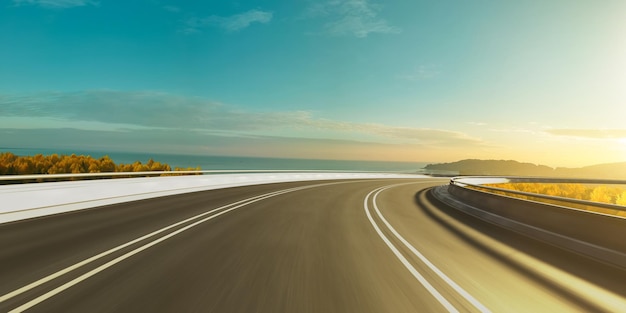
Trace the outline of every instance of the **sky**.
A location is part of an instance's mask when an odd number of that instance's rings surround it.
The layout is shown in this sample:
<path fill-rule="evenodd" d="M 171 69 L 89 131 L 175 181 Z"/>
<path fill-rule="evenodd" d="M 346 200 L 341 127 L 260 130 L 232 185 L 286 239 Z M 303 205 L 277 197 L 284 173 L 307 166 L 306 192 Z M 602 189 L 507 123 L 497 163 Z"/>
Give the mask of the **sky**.
<path fill-rule="evenodd" d="M 261 1 L 61 0 L 0 0 L 0 149 L 31 148 L 233 156 L 434 162 L 449 162 L 464 159 L 511 159 L 545 165 L 571 167 L 626 161 L 626 0 L 424 1 L 322 0 Z"/>

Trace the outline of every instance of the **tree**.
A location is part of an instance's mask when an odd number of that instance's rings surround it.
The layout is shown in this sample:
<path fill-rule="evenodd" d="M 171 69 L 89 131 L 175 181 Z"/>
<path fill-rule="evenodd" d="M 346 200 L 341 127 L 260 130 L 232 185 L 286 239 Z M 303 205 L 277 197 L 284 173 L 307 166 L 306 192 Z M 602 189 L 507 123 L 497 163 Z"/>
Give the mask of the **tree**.
<path fill-rule="evenodd" d="M 116 167 L 114 162 L 112 161 L 108 155 L 106 155 L 99 159 L 100 166 L 100 170 L 103 172 L 114 172 Z"/>
<path fill-rule="evenodd" d="M 614 203 L 614 201 L 613 201 L 616 197 L 617 193 L 615 189 L 616 188 L 610 188 L 606 186 L 599 186 L 595 188 L 594 188 L 590 195 L 590 199 L 591 201 L 607 203 Z"/>
<path fill-rule="evenodd" d="M 49 174 L 76 173 L 120 172 L 136 172 L 159 171 L 171 171 L 169 164 L 158 162 L 150 158 L 146 164 L 142 164 L 140 160 L 130 164 L 122 164 L 116 165 L 110 157 L 106 155 L 97 160 L 90 156 L 71 154 L 73 155 L 60 155 L 54 154 L 46 156 L 41 154 L 33 156 L 17 156 L 9 152 L 0 153 L 0 175 Z M 201 169 L 198 166 L 197 170 Z M 193 168 L 188 169 L 193 170 Z"/>
<path fill-rule="evenodd" d="M 616 203 L 618 205 L 626 206 L 626 190 L 621 193 L 621 194 L 617 196 Z"/>

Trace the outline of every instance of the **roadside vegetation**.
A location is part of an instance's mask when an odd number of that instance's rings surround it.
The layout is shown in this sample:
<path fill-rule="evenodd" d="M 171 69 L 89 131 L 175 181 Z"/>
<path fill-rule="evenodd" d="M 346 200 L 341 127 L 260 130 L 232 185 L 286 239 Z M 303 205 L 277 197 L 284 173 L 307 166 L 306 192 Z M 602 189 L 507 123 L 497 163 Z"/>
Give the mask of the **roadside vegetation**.
<path fill-rule="evenodd" d="M 588 186 L 581 184 L 567 183 L 569 184 L 545 183 L 502 183 L 498 184 L 485 184 L 488 186 L 499 188 L 547 195 L 554 196 L 598 202 L 621 205 L 626 206 L 626 189 L 621 187 L 601 185 L 597 186 Z"/>
<path fill-rule="evenodd" d="M 499 183 L 497 184 L 485 184 L 485 186 L 500 188 L 525 192 L 553 196 L 575 199 L 626 206 L 626 187 L 622 186 L 594 185 L 590 185 L 571 183 Z M 572 204 L 571 203 L 565 204 L 561 202 L 521 195 L 512 194 L 504 192 L 481 189 L 490 192 L 528 200 L 532 200 L 560 205 L 565 205 L 581 209 L 615 215 L 626 216 L 626 210 L 615 210 L 584 205 Z"/>
<path fill-rule="evenodd" d="M 0 153 L 0 175 L 16 175 L 49 174 L 84 173 L 128 172 L 170 171 L 172 170 L 170 165 L 149 159 L 146 164 L 139 161 L 129 164 L 115 164 L 109 156 L 104 156 L 100 158 L 94 158 L 90 156 L 80 155 L 56 155 L 58 154 L 46 155 L 39 154 L 32 156 L 18 156 L 10 152 Z M 176 167 L 174 171 L 200 170 L 200 168 L 182 168 Z M 161 174 L 164 175 L 177 175 L 175 174 Z"/>

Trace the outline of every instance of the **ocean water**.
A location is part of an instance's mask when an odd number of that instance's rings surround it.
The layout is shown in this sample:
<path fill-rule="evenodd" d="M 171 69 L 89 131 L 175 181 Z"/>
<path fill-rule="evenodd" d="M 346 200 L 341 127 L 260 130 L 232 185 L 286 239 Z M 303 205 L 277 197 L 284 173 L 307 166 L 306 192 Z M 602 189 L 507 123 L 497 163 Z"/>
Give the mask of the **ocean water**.
<path fill-rule="evenodd" d="M 380 171 L 391 172 L 426 173 L 421 169 L 429 163 L 416 162 L 357 161 L 343 160 L 284 159 L 276 158 L 241 157 L 215 156 L 185 155 L 113 152 L 64 150 L 21 148 L 0 148 L 0 152 L 10 152 L 20 156 L 40 154 L 48 155 L 54 153 L 65 154 L 89 155 L 97 159 L 107 154 L 116 164 L 123 163 L 132 163 L 136 161 L 146 162 L 151 158 L 156 161 L 169 164 L 172 168 L 177 167 L 200 167 L 204 170 L 326 170 L 349 171 Z"/>

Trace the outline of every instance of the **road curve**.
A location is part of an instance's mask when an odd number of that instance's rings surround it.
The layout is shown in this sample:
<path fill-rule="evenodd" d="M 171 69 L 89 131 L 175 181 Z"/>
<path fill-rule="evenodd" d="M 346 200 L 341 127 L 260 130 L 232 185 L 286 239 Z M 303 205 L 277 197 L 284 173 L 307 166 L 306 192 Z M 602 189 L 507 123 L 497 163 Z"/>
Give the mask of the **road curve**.
<path fill-rule="evenodd" d="M 584 267 L 586 261 L 517 235 L 500 230 L 458 214 L 427 196 L 426 189 L 448 182 L 440 179 L 378 179 L 368 180 L 283 183 L 221 189 L 144 200 L 8 223 L 0 226 L 0 312 L 403 312 L 579 312 L 602 311 L 602 307 L 564 292 L 544 278 L 532 274 L 482 245 L 447 222 L 448 218 L 467 223 L 505 242 L 515 243 L 520 250 L 558 260 L 569 259 Z M 607 270 L 597 274 L 609 281 L 604 286 L 618 288 L 624 273 Z"/>

